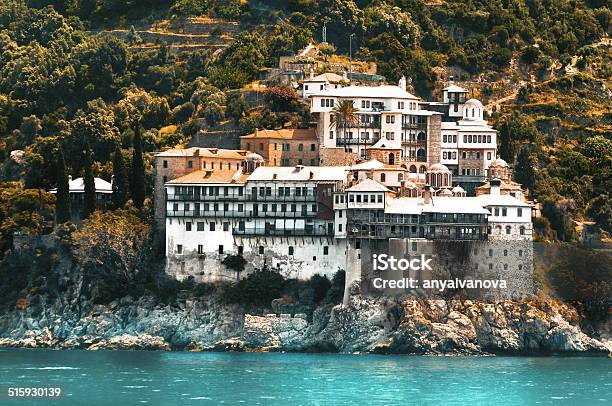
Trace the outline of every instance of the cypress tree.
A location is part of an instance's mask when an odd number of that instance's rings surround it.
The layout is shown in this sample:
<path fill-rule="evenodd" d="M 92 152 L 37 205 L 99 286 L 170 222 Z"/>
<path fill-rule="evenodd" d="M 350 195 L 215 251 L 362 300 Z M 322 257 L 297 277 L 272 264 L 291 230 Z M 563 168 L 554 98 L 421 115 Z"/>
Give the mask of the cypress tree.
<path fill-rule="evenodd" d="M 58 148 L 57 163 L 57 181 L 56 204 L 56 223 L 61 224 L 70 221 L 71 208 L 71 204 L 69 190 L 69 182 L 65 162 L 63 151 L 61 147 Z"/>
<path fill-rule="evenodd" d="M 132 173 L 132 197 L 135 207 L 142 209 L 145 197 L 145 173 L 143 157 L 141 134 L 140 125 L 136 124 L 134 131 L 133 146 Z"/>
<path fill-rule="evenodd" d="M 113 158 L 113 195 L 112 197 L 114 208 L 123 208 L 127 199 L 128 187 L 128 181 L 126 168 L 120 146 L 117 144 Z"/>
<path fill-rule="evenodd" d="M 88 146 L 84 152 L 84 198 L 83 217 L 86 218 L 90 216 L 96 209 L 95 182 L 92 165 L 91 151 L 90 151 Z"/>

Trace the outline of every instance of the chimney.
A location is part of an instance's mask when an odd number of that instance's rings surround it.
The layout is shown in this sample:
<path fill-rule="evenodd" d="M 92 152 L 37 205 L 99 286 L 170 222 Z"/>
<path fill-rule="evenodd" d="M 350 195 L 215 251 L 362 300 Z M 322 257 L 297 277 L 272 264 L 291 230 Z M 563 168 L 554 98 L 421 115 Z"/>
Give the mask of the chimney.
<path fill-rule="evenodd" d="M 406 89 L 406 77 L 403 75 L 400 79 L 398 83 L 398 85 L 401 89 L 405 91 Z"/>
<path fill-rule="evenodd" d="M 501 193 L 501 180 L 496 178 L 490 181 L 490 195 L 499 196 Z"/>
<path fill-rule="evenodd" d="M 73 180 L 72 175 L 68 175 L 68 181 L 71 182 Z"/>
<path fill-rule="evenodd" d="M 255 137 L 258 137 L 259 131 L 256 127 L 254 133 Z"/>
<path fill-rule="evenodd" d="M 449 76 L 449 85 L 454 84 L 454 76 L 450 75 L 452 76 Z"/>
<path fill-rule="evenodd" d="M 424 203 L 425 204 L 431 204 L 432 200 L 431 191 L 430 185 L 426 184 L 424 187 L 423 195 Z"/>

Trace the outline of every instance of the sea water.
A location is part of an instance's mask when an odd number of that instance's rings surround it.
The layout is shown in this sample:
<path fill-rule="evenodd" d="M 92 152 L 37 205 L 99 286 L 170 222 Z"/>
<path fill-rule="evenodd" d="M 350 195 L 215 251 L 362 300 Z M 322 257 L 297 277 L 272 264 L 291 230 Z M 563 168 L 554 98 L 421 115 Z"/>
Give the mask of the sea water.
<path fill-rule="evenodd" d="M 220 404 L 270 405 L 401 404 L 430 405 L 510 405 L 547 404 L 612 405 L 612 359 L 580 357 L 447 357 L 256 353 L 214 353 L 1 349 L 0 354 L 0 404 L 65 405 L 125 405 L 140 404 L 163 405 Z M 55 399 L 9 399 L 6 391 L 12 387 L 61 387 L 62 397 Z"/>

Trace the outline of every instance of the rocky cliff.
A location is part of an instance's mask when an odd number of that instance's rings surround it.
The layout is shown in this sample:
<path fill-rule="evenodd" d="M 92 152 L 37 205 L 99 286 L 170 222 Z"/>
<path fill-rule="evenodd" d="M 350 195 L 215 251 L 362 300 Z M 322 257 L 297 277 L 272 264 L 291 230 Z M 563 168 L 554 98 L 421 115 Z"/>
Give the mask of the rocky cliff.
<path fill-rule="evenodd" d="M 376 298 L 364 298 L 355 288 L 348 305 L 329 305 L 316 308 L 312 314 L 256 316 L 245 314 L 239 306 L 225 304 L 215 291 L 198 299 L 180 299 L 172 306 L 162 304 L 148 296 L 135 300 L 128 296 L 105 305 L 96 305 L 78 300 L 71 302 L 59 298 L 52 300 L 45 296 L 33 302 L 26 296 L 17 308 L 0 316 L 0 346 L 105 349 L 170 349 L 236 351 L 325 351 L 349 353 L 448 354 L 609 354 L 612 350 L 612 325 L 609 321 L 594 328 L 583 319 L 577 309 L 569 305 L 550 300 L 522 302 L 503 301 L 495 304 L 458 301 Z"/>

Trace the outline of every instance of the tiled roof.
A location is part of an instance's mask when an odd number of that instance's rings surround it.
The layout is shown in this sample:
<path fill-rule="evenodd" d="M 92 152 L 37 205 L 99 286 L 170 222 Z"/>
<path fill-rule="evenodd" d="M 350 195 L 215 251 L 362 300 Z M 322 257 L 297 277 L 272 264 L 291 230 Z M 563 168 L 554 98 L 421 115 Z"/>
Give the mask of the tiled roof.
<path fill-rule="evenodd" d="M 326 181 L 343 181 L 347 179 L 349 167 L 336 166 L 332 167 L 309 166 L 287 167 L 262 167 L 257 168 L 248 178 L 249 181 Z"/>
<path fill-rule="evenodd" d="M 112 184 L 100 178 L 94 178 L 95 189 L 96 193 L 112 193 Z M 69 193 L 84 193 L 84 181 L 82 177 L 78 178 L 69 180 Z M 57 193 L 57 188 L 50 190 L 51 193 Z"/>
<path fill-rule="evenodd" d="M 418 98 L 398 86 L 384 85 L 379 86 L 350 86 L 332 89 L 325 89 L 313 95 L 317 96 L 340 97 L 361 97 L 384 98 L 389 98 L 412 99 L 417 100 Z"/>
<path fill-rule="evenodd" d="M 371 179 L 367 178 L 356 185 L 351 187 L 346 190 L 352 192 L 389 192 L 389 189 L 383 185 Z"/>
<path fill-rule="evenodd" d="M 247 135 L 241 137 L 241 139 L 282 139 L 305 140 L 310 140 L 315 141 L 317 140 L 315 128 L 310 128 L 308 129 L 290 129 L 268 130 L 264 129 L 258 130 L 254 133 Z"/>
<path fill-rule="evenodd" d="M 245 150 L 236 150 L 213 148 L 190 147 L 185 149 L 175 148 L 159 153 L 154 156 L 159 157 L 210 157 L 241 160 L 250 152 Z"/>
<path fill-rule="evenodd" d="M 235 172 L 219 170 L 198 170 L 170 181 L 166 183 L 170 185 L 179 184 L 238 184 L 245 183 L 248 177 L 248 174 L 243 174 L 241 170 Z"/>

